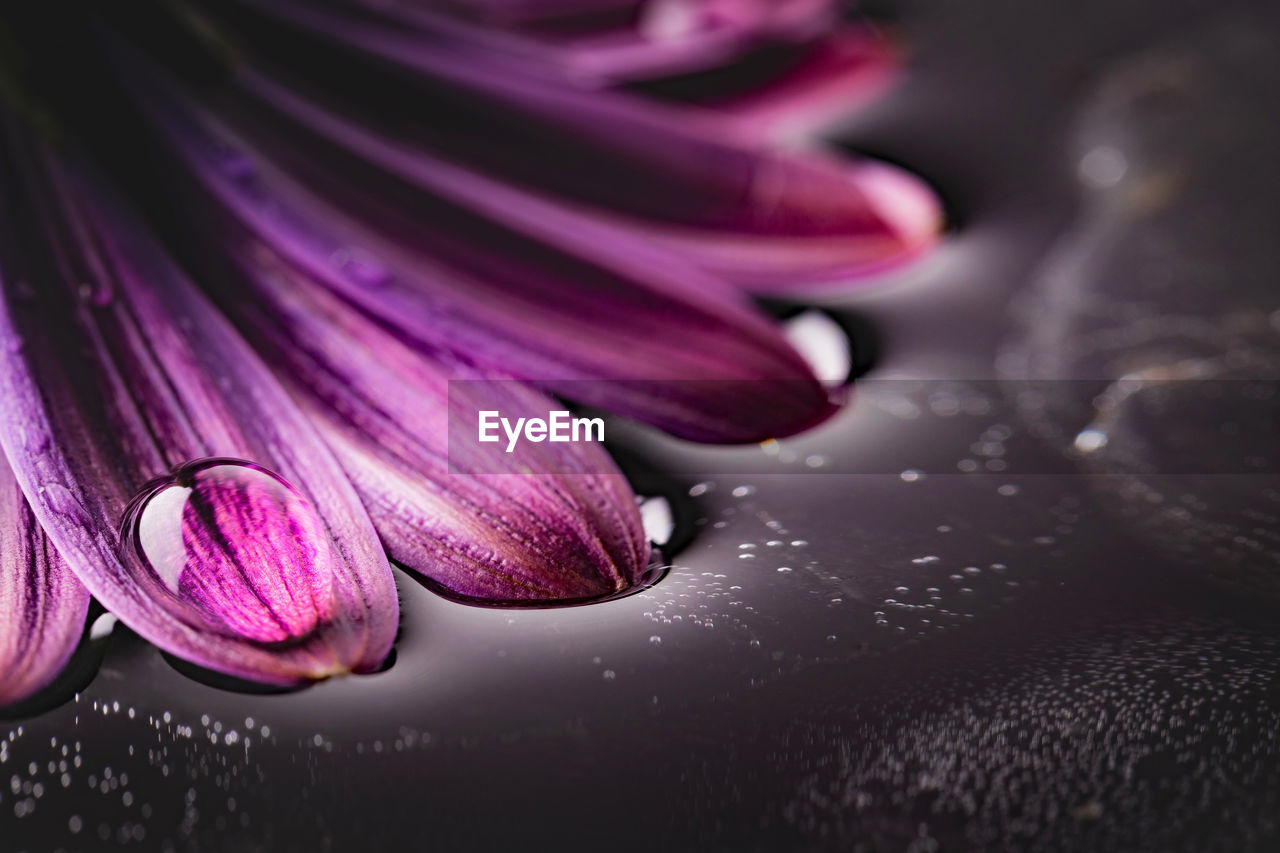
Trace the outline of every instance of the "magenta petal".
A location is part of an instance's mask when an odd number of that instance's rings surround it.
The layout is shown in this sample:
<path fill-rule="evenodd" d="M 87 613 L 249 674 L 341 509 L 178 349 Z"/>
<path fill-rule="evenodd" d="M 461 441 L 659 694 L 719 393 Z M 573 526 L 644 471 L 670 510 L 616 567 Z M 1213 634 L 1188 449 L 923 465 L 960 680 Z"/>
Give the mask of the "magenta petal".
<path fill-rule="evenodd" d="M 438 6 L 456 13 L 497 23 L 512 23 L 554 20 L 565 17 L 576 19 L 586 16 L 628 14 L 648 0 L 440 0 Z M 416 5 L 411 0 L 407 5 Z"/>
<path fill-rule="evenodd" d="M 90 600 L 88 592 L 75 577 L 39 526 L 5 459 L 0 454 L 0 614 L 0 707 L 8 706 L 30 696 L 55 678 L 69 660 L 82 634 Z"/>
<path fill-rule="evenodd" d="M 898 71 L 898 57 L 889 42 L 866 27 L 845 27 L 807 46 L 787 68 L 769 80 L 738 87 L 727 86 L 698 95 L 695 102 L 725 116 L 730 124 L 725 134 L 749 145 L 792 145 L 855 113 L 858 109 L 884 92 Z"/>
<path fill-rule="evenodd" d="M 228 311 L 319 428 L 357 488 L 392 558 L 451 595 L 492 603 L 547 602 L 589 599 L 622 592 L 640 582 L 648 566 L 649 550 L 631 489 L 599 445 L 532 445 L 517 455 L 468 456 L 463 445 L 450 445 L 451 427 L 474 433 L 476 409 L 498 410 L 512 417 L 563 408 L 538 392 L 511 381 L 455 383 L 451 396 L 449 379 L 476 379 L 483 375 L 448 357 L 412 351 L 387 330 L 260 248 L 252 253 L 233 253 L 236 279 L 249 283 L 249 292 L 225 292 Z"/>
<path fill-rule="evenodd" d="M 508 64 L 488 62 L 490 53 L 355 16 L 288 3 L 246 3 L 260 13 L 232 16 L 254 55 L 266 56 L 281 43 L 298 44 L 315 80 L 291 80 L 279 102 L 290 96 L 424 163 L 449 163 L 555 202 L 587 219 L 602 220 L 663 244 L 708 271 L 754 290 L 771 292 L 876 273 L 916 257 L 935 242 L 942 224 L 941 206 L 922 182 L 888 166 L 829 157 L 815 150 L 772 151 L 760 135 L 789 114 L 777 104 L 740 103 L 741 121 L 709 108 L 661 103 L 622 91 L 584 91 L 535 74 L 517 73 Z M 380 91 L 378 112 L 369 111 L 360 98 L 342 97 L 344 74 L 363 74 L 358 92 Z M 827 104 L 797 71 L 792 97 L 809 99 L 809 108 Z M 438 109 L 449 120 L 423 123 L 419 117 Z M 335 143 L 354 147 L 350 136 L 329 129 Z M 317 93 L 305 101 L 295 94 L 311 85 Z M 370 146 L 361 142 L 358 156 L 370 156 Z M 321 121 L 301 118 L 319 130 Z"/>
<path fill-rule="evenodd" d="M 889 271 L 921 256 L 937 244 L 944 219 L 940 202 L 924 182 L 900 168 L 872 161 L 818 162 L 815 156 L 804 169 L 782 170 L 762 181 L 777 181 L 777 193 L 799 197 L 813 194 L 815 205 L 821 206 L 820 196 L 842 193 L 838 183 L 843 182 L 850 214 L 860 205 L 875 209 L 879 224 L 860 233 L 855 229 L 835 233 L 772 237 L 739 233 L 710 234 L 692 229 L 654 227 L 644 222 L 627 223 L 638 237 L 650 239 L 700 267 L 761 295 L 796 295 L 849 286 L 849 281 Z"/>
<path fill-rule="evenodd" d="M 6 401 L 0 439 L 35 515 L 67 563 L 92 594 L 127 625 L 157 645 L 192 662 L 233 675 L 272 683 L 295 684 L 343 672 L 376 670 L 388 653 L 398 624 L 398 604 L 389 565 L 357 496 L 325 445 L 264 366 L 119 205 L 10 124 L 0 168 L 0 289 L 0 396 Z M 210 457 L 250 460 L 286 479 L 289 500 L 246 473 L 194 489 L 184 484 L 192 461 Z M 133 508 L 123 550 L 118 535 L 128 503 L 145 487 L 156 500 Z M 160 493 L 146 482 L 157 476 L 176 486 Z M 293 530 L 296 540 L 285 544 L 273 534 Z"/>
<path fill-rule="evenodd" d="M 416 215 L 387 207 L 359 175 L 362 163 L 306 159 L 306 149 L 251 114 L 239 114 L 255 143 L 286 159 L 305 186 L 225 126 L 180 98 L 158 94 L 148 110 L 203 191 L 200 204 L 225 211 L 225 246 L 261 240 L 300 269 L 426 347 L 454 353 L 498 375 L 512 375 L 577 400 L 641 419 L 689 439 L 722 442 L 756 441 L 805 429 L 834 412 L 833 402 L 804 360 L 737 290 L 613 228 L 448 164 L 410 157 L 393 193 L 403 197 L 407 185 L 422 190 Z M 365 160 L 396 166 L 399 152 L 347 125 L 340 125 L 290 99 L 307 118 L 363 154 Z M 224 114 L 237 115 L 233 101 L 222 102 Z"/>
<path fill-rule="evenodd" d="M 432 38 L 446 39 L 453 47 L 482 51 L 488 65 L 508 65 L 510 72 L 560 77 L 568 84 L 596 86 L 644 80 L 711 69 L 730 62 L 759 47 L 807 40 L 827 32 L 837 15 L 836 0 L 657 0 L 645 3 L 632 14 L 578 15 L 561 22 L 541 20 L 532 26 L 498 27 L 489 22 L 471 22 L 456 9 L 444 11 L 411 3 L 388 3 L 366 0 L 364 5 L 374 14 L 386 17 L 393 26 L 409 26 Z"/>

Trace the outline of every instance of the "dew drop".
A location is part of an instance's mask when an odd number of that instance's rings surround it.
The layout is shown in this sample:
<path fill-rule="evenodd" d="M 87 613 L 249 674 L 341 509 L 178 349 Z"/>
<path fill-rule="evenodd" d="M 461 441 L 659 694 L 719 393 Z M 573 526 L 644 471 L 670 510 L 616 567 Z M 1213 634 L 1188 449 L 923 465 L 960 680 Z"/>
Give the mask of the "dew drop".
<path fill-rule="evenodd" d="M 668 500 L 660 496 L 646 498 L 640 506 L 643 529 L 650 540 L 659 547 L 668 544 L 675 529 L 675 524 L 673 510 Z"/>
<path fill-rule="evenodd" d="M 831 386 L 838 385 L 848 380 L 853 366 L 853 356 L 848 335 L 832 317 L 819 311 L 811 310 L 802 313 L 788 322 L 783 330 L 785 336 L 812 368 L 816 376 L 825 384 Z"/>
<path fill-rule="evenodd" d="M 89 638 L 94 641 L 103 639 L 111 635 L 117 623 L 117 617 L 109 613 L 104 613 L 94 620 L 89 630 Z"/>
<path fill-rule="evenodd" d="M 1106 189 L 1114 186 L 1122 180 L 1128 170 L 1128 162 L 1124 153 L 1114 147 L 1101 145 L 1086 152 L 1078 163 L 1078 174 L 1081 182 L 1094 189 Z"/>
<path fill-rule="evenodd" d="M 121 534 L 124 557 L 208 621 L 262 644 L 291 642 L 307 636 L 333 614 L 334 600 L 332 588 L 335 558 L 321 519 L 311 505 L 283 478 L 253 463 L 233 459 L 217 458 L 192 461 L 149 483 L 126 509 Z"/>

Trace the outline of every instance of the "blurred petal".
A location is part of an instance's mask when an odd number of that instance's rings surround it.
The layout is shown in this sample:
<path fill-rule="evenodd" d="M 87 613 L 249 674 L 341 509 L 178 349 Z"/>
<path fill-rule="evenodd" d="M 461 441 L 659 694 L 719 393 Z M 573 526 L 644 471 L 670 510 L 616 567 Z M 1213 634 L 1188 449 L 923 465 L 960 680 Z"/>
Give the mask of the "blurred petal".
<path fill-rule="evenodd" d="M 564 406 L 514 381 L 470 381 L 484 376 L 446 355 L 414 352 L 381 326 L 283 262 L 264 245 L 234 254 L 235 280 L 248 282 L 252 292 L 227 291 L 222 294 L 231 316 L 319 428 L 357 488 L 391 557 L 450 595 L 492 603 L 584 600 L 618 593 L 640 582 L 648 566 L 649 551 L 632 491 L 607 454 L 596 444 L 525 444 L 517 454 L 480 454 L 457 438 L 475 435 L 478 410 L 496 410 L 508 417 L 540 416 Z"/>
<path fill-rule="evenodd" d="M 888 42 L 867 27 L 845 27 L 814 43 L 785 68 L 762 81 L 756 75 L 740 83 L 733 78 L 695 93 L 692 97 L 700 105 L 726 115 L 731 123 L 730 135 L 749 145 L 794 145 L 855 112 L 886 89 L 897 71 L 897 55 Z"/>
<path fill-rule="evenodd" d="M 361 161 L 315 155 L 322 145 L 298 145 L 297 133 L 281 135 L 271 114 L 222 101 L 219 108 L 253 133 L 254 147 L 187 101 L 153 91 L 149 112 L 205 192 L 197 204 L 226 212 L 224 243 L 231 248 L 249 238 L 266 243 L 297 267 L 427 347 L 456 354 L 491 371 L 520 378 L 588 404 L 630 415 L 690 439 L 723 442 L 753 441 L 806 429 L 835 410 L 827 392 L 775 327 L 733 289 L 609 227 L 442 162 L 413 159 L 406 180 L 427 191 L 405 199 L 406 179 L 360 173 Z M 369 160 L 389 153 L 375 140 L 361 149 Z M 288 176 L 263 151 L 289 163 Z M 403 201 L 408 211 L 387 206 L 387 196 Z M 330 123 L 323 130 L 340 135 L 343 129 Z"/>
<path fill-rule="evenodd" d="M 602 15 L 631 14 L 647 0 L 440 0 L 439 6 L 456 12 L 492 22 L 505 23 L 548 21 L 564 18 L 576 19 Z M 412 3 L 408 5 L 420 6 L 426 4 Z"/>
<path fill-rule="evenodd" d="M 6 403 L 0 438 L 22 489 L 52 542 L 92 594 L 131 628 L 157 645 L 194 663 L 240 677 L 285 684 L 378 667 L 388 653 L 397 628 L 398 604 L 390 570 L 367 516 L 338 465 L 308 422 L 249 349 L 118 205 L 92 181 L 75 174 L 9 122 L 0 167 L 0 288 L 0 337 L 8 344 L 0 354 L 0 394 Z M 252 461 L 204 463 L 210 456 Z"/>
<path fill-rule="evenodd" d="M 383 3 L 378 0 L 364 0 L 369 11 L 398 25 L 409 25 L 428 37 L 441 38 L 464 49 L 484 51 L 489 65 L 510 63 L 510 71 L 556 76 L 575 84 L 600 85 L 649 79 L 715 68 L 761 48 L 809 39 L 824 33 L 833 24 L 838 3 L 833 0 L 651 0 L 630 14 L 598 14 L 594 17 L 576 16 L 560 23 L 543 21 L 521 27 L 499 27 L 467 20 L 465 16 L 412 2 Z"/>
<path fill-rule="evenodd" d="M 487 61 L 486 53 L 350 15 L 285 3 L 243 2 L 220 8 L 262 62 L 287 44 L 296 67 L 306 69 L 306 79 L 276 70 L 290 93 L 311 92 L 310 101 L 364 134 L 387 140 L 422 160 L 453 162 L 557 200 L 580 215 L 634 231 L 638 236 L 676 251 L 708 271 L 765 292 L 879 272 L 914 257 L 934 242 L 942 224 L 941 208 L 924 183 L 892 167 L 799 151 L 784 153 L 767 150 L 750 122 L 740 126 L 709 109 L 654 102 L 627 93 L 583 91 Z M 424 111 L 442 116 L 441 121 L 421 122 Z"/>
<path fill-rule="evenodd" d="M 0 454 L 0 614 L 0 708 L 30 696 L 53 680 L 68 662 L 82 634 L 90 601 L 88 592 L 63 561 L 36 521 L 5 459 Z"/>
<path fill-rule="evenodd" d="M 782 169 L 772 175 L 762 170 L 752 191 L 761 202 L 771 194 L 806 201 L 810 211 L 819 218 L 826 204 L 840 205 L 841 186 L 835 185 L 833 175 L 840 173 L 847 189 L 876 211 L 877 226 L 855 235 L 855 229 L 803 237 L 755 238 L 745 233 L 706 234 L 691 230 L 659 229 L 636 223 L 634 229 L 637 236 L 648 237 L 707 270 L 761 295 L 785 295 L 849 286 L 850 280 L 885 272 L 921 256 L 937 243 L 943 220 L 942 209 L 934 193 L 916 177 L 896 167 L 868 160 L 847 163 L 812 164 L 812 170 Z"/>

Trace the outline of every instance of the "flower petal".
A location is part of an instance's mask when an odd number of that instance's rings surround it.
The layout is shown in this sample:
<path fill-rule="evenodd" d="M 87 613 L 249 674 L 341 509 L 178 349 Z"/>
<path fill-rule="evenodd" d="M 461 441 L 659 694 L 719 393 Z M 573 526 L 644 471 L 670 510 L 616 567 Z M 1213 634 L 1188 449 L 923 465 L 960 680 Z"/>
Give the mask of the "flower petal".
<path fill-rule="evenodd" d="M 295 4 L 243 0 L 220 8 L 261 63 L 288 44 L 293 66 L 307 73 L 288 78 L 288 89 L 313 92 L 312 100 L 339 104 L 333 110 L 423 155 L 447 159 L 578 206 L 589 216 L 635 229 L 642 238 L 664 244 L 711 271 L 762 292 L 868 274 L 913 258 L 934 241 L 942 223 L 941 208 L 922 182 L 880 164 L 847 166 L 843 158 L 828 158 L 815 151 L 781 153 L 760 148 L 756 138 L 734 138 L 734 124 L 711 110 L 660 103 L 627 93 L 584 91 L 491 62 L 486 53 L 350 15 Z M 431 112 L 448 120 L 421 122 Z"/>
<path fill-rule="evenodd" d="M 413 3 L 385 3 L 378 0 L 363 0 L 368 12 L 397 26 L 408 26 L 431 38 L 445 39 L 453 45 L 484 52 L 488 64 L 509 64 L 512 73 L 531 73 L 558 77 L 571 84 L 599 86 L 704 71 L 728 63 L 758 49 L 808 40 L 826 32 L 837 17 L 836 0 L 653 0 L 624 15 L 597 12 L 594 16 L 572 16 L 566 21 L 538 21 L 522 26 L 497 26 L 472 20 L 455 10 L 442 10 Z"/>
<path fill-rule="evenodd" d="M 807 46 L 765 81 L 745 68 L 742 73 L 727 75 L 713 85 L 687 86 L 661 86 L 658 93 L 690 101 L 726 116 L 732 126 L 723 133 L 748 145 L 794 147 L 840 119 L 854 114 L 858 109 L 884 92 L 898 71 L 898 56 L 891 43 L 868 27 L 847 26 Z"/>
<path fill-rule="evenodd" d="M 283 261 L 266 246 L 242 244 L 221 251 L 234 265 L 222 280 L 246 283 L 247 289 L 226 287 L 218 294 L 227 311 L 319 428 L 355 485 L 393 559 L 450 595 L 489 603 L 554 602 L 582 600 L 615 594 L 640 583 L 648 567 L 649 551 L 632 491 L 607 454 L 596 444 L 528 444 L 516 454 L 478 454 L 459 437 L 475 435 L 478 410 L 498 410 L 508 417 L 541 416 L 563 407 L 530 388 L 478 372 L 446 354 L 415 352 L 383 327 Z"/>
<path fill-rule="evenodd" d="M 0 454 L 0 610 L 4 615 L 0 622 L 0 708 L 25 699 L 52 681 L 62 670 L 76 648 L 84 628 L 90 598 L 88 592 L 69 569 L 39 526 L 5 459 Z"/>
<path fill-rule="evenodd" d="M 463 15 L 497 23 L 542 22 L 565 18 L 576 19 L 595 16 L 611 16 L 621 13 L 629 16 L 647 0 L 443 0 L 441 6 Z"/>
<path fill-rule="evenodd" d="M 724 442 L 755 441 L 808 428 L 835 410 L 827 392 L 775 327 L 732 288 L 617 231 L 445 163 L 425 161 L 414 179 L 424 191 L 406 199 L 406 181 L 373 174 L 361 161 L 336 152 L 326 158 L 323 139 L 298 145 L 299 135 L 280 131 L 280 119 L 240 100 L 220 99 L 219 110 L 253 135 L 253 146 L 183 98 L 139 82 L 136 91 L 149 102 L 147 111 L 202 188 L 198 205 L 224 211 L 225 244 L 252 239 L 268 244 L 296 266 L 424 346 L 455 353 L 498 374 L 511 374 L 581 402 L 633 416 L 690 439 Z M 403 201 L 409 212 L 386 205 L 386 197 Z M 286 159 L 297 180 L 274 164 Z"/>
<path fill-rule="evenodd" d="M 0 340 L 0 394 L 6 403 L 0 438 L 24 493 L 52 542 L 91 593 L 131 628 L 166 650 L 197 664 L 240 677 L 294 685 L 341 672 L 374 670 L 388 654 L 397 627 L 398 604 L 389 566 L 359 499 L 319 437 L 260 362 L 123 209 L 93 180 L 69 168 L 9 120 L 0 172 Z M 286 548 L 271 537 L 286 530 L 294 539 Z M 198 462 L 209 457 L 231 457 L 240 461 Z"/>

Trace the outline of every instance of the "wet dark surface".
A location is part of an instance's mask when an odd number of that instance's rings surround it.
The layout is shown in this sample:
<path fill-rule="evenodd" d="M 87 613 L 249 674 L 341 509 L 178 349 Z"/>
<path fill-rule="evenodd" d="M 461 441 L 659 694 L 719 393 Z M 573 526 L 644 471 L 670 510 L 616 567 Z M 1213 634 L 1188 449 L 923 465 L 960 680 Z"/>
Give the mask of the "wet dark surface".
<path fill-rule="evenodd" d="M 875 383 L 830 425 L 769 448 L 698 450 L 649 441 L 643 454 L 674 471 L 744 472 L 653 483 L 688 496 L 697 533 L 659 586 L 630 598 L 570 610 L 488 610 L 446 602 L 401 575 L 404 626 L 391 669 L 290 694 L 236 694 L 179 674 L 160 654 L 119 627 L 105 640 L 101 668 L 73 702 L 0 725 L 0 850 L 31 849 L 456 849 L 1271 850 L 1280 844 L 1280 630 L 1271 601 L 1280 477 L 1202 474 L 1192 488 L 1135 470 L 1131 454 L 1072 460 L 1062 453 L 1094 417 L 1077 381 L 1039 408 L 989 380 L 1115 379 L 1105 346 L 1187 360 L 1171 341 L 1186 324 L 1127 340 L 1131 316 L 1193 315 L 1232 333 L 1200 336 L 1195 358 L 1251 354 L 1230 377 L 1275 378 L 1274 249 L 1262 236 L 1276 225 L 1274 148 L 1256 145 L 1280 127 L 1261 81 L 1275 74 L 1275 23 L 1248 4 L 1096 2 L 1065 4 L 918 2 L 877 5 L 914 54 L 899 90 L 849 122 L 842 139 L 922 172 L 947 196 L 958 227 L 937 254 L 891 283 L 824 303 L 876 330 Z M 1186 548 L 1177 523 L 1114 484 L 1141 481 L 1218 526 Z M 1167 287 L 1143 287 L 1149 257 L 1125 255 L 1125 228 L 1161 232 Z M 1154 117 L 1114 104 L 1155 74 Z M 1133 189 L 1174 157 L 1191 181 Z M 1223 441 L 1217 422 L 1205 426 L 1207 447 Z M 1112 242 L 1077 248 L 1094 228 Z M 1256 423 L 1241 441 L 1268 442 Z M 1054 301 L 1063 288 L 1089 299 Z"/>

